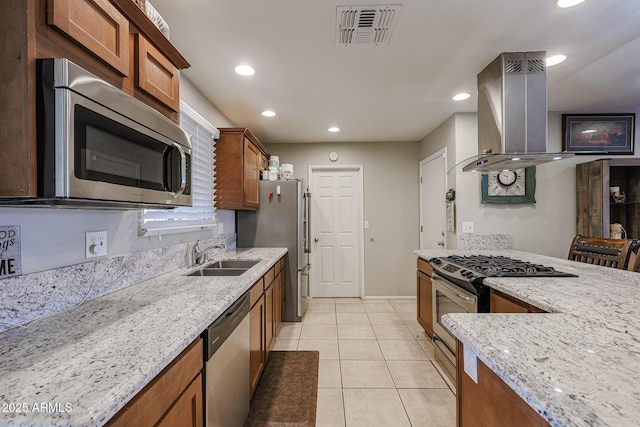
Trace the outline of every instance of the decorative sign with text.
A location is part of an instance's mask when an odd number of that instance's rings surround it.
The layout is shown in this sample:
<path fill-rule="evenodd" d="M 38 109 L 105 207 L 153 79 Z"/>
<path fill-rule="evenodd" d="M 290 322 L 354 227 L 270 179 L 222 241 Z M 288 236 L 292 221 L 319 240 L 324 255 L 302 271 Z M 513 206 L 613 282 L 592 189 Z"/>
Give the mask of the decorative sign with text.
<path fill-rule="evenodd" d="M 14 276 L 21 275 L 21 247 L 20 226 L 0 226 L 0 279 Z"/>

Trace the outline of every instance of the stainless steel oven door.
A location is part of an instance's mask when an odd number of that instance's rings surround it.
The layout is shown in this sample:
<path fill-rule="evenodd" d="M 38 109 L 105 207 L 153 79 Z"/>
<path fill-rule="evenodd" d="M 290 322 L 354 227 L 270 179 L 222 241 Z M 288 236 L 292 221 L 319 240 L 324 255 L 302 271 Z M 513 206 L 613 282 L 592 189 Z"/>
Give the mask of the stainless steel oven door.
<path fill-rule="evenodd" d="M 442 315 L 453 313 L 477 313 L 478 300 L 476 296 L 444 279 L 434 274 L 432 277 L 432 291 L 434 342 L 436 349 L 436 360 L 455 385 L 456 377 L 456 339 L 442 323 Z"/>

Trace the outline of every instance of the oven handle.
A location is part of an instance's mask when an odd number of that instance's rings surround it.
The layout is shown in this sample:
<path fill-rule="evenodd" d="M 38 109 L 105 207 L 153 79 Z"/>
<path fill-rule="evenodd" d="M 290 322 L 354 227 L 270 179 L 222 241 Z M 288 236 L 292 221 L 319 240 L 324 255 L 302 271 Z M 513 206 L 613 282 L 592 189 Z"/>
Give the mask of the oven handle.
<path fill-rule="evenodd" d="M 475 300 L 477 299 L 473 298 L 467 297 L 456 292 L 453 293 L 460 299 L 469 302 L 475 303 Z"/>
<path fill-rule="evenodd" d="M 435 302 L 435 292 L 437 290 L 446 295 L 455 302 L 456 301 L 460 305 L 468 312 L 473 313 L 477 313 L 477 297 L 471 294 L 467 295 L 461 292 L 458 286 L 441 277 L 434 273 L 431 278 L 432 280 L 432 290 L 434 293 L 434 304 Z"/>
<path fill-rule="evenodd" d="M 173 145 L 178 151 L 181 159 L 180 184 L 178 191 L 174 192 L 169 191 L 169 193 L 173 198 L 177 198 L 179 196 L 185 191 L 187 182 L 187 162 L 186 155 L 183 149 L 180 144 L 174 142 Z"/>

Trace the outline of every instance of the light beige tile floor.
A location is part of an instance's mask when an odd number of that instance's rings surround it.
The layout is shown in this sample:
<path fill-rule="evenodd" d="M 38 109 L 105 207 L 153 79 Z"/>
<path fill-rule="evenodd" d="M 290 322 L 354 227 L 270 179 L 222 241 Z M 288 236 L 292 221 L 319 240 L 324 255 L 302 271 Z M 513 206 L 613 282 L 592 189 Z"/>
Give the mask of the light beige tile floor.
<path fill-rule="evenodd" d="M 316 426 L 320 427 L 393 426 L 424 426 L 455 427 L 455 396 L 433 365 L 433 346 L 416 319 L 416 299 L 373 300 L 354 298 L 317 298 L 312 300 L 302 323 L 284 323 L 273 350 L 319 350 L 320 356 Z"/>

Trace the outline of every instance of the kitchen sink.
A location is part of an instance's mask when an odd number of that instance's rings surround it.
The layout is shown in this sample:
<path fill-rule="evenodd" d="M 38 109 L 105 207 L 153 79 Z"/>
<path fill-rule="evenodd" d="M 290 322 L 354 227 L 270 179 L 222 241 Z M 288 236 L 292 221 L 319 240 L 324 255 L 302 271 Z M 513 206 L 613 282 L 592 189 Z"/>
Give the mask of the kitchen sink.
<path fill-rule="evenodd" d="M 189 276 L 202 277 L 207 276 L 239 276 L 261 261 L 259 260 L 219 260 L 202 266 L 201 268 L 186 275 Z"/>
<path fill-rule="evenodd" d="M 212 263 L 205 265 L 204 268 L 209 269 L 249 269 L 261 261 L 259 260 L 219 260 L 221 261 L 216 261 Z"/>
<path fill-rule="evenodd" d="M 238 276 L 242 274 L 248 270 L 248 268 L 219 268 L 221 267 L 213 268 L 207 268 L 209 267 L 200 269 L 186 275 L 189 276 L 203 277 L 206 276 Z"/>

